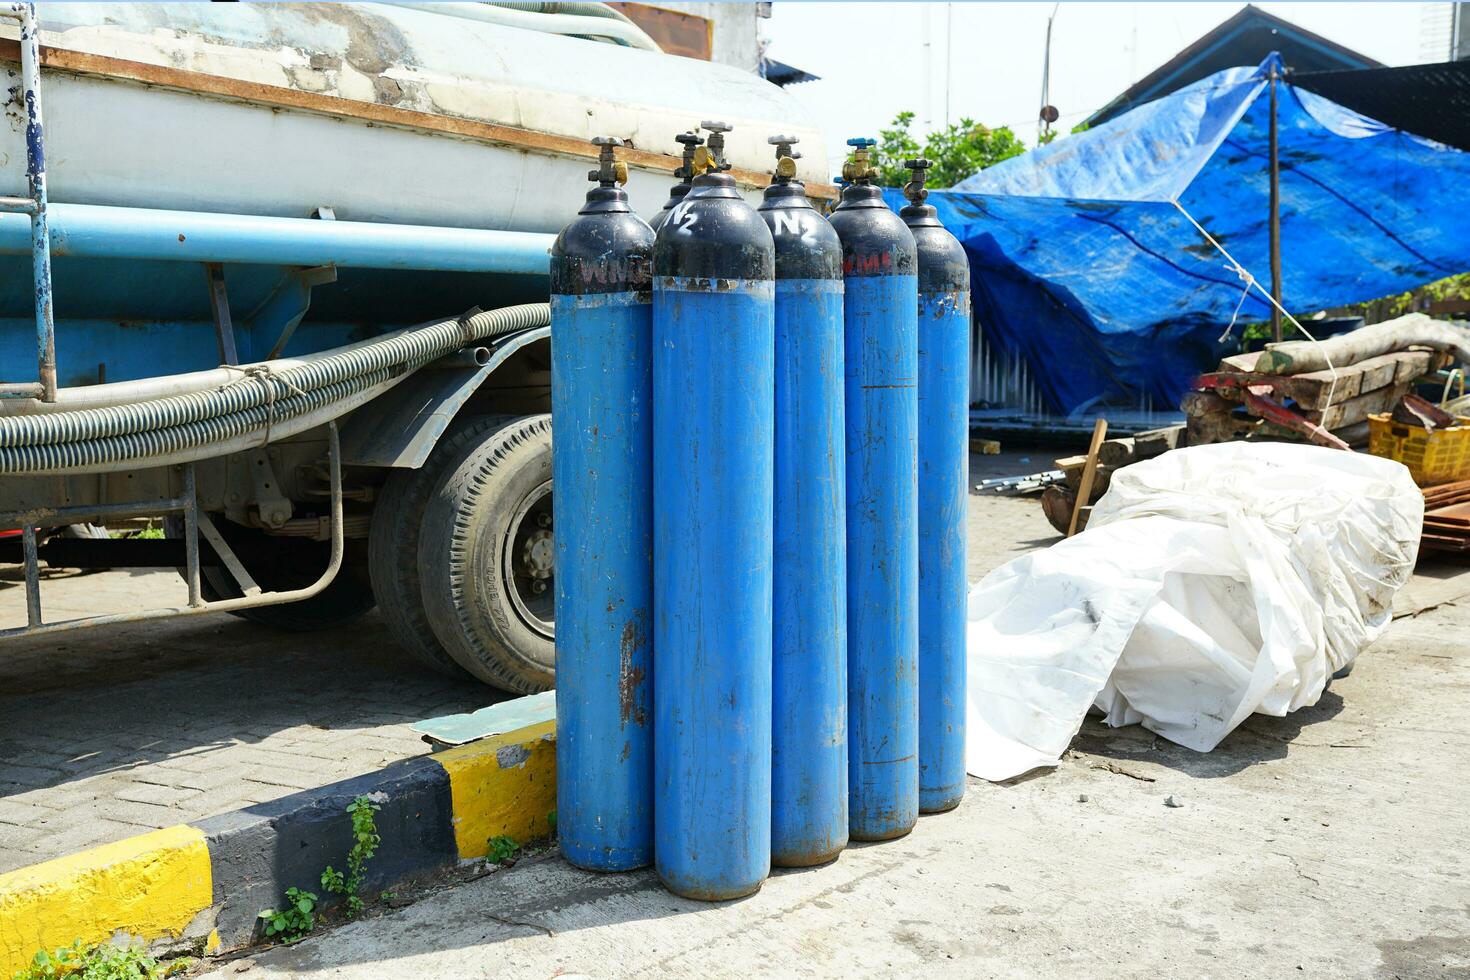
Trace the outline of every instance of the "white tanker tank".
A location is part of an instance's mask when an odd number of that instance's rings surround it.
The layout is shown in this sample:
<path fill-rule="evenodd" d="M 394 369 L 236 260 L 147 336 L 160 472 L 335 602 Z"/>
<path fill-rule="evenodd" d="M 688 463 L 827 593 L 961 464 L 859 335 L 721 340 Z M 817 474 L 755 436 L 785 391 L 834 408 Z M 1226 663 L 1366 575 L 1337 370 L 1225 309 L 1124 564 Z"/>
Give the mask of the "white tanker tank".
<path fill-rule="evenodd" d="M 39 3 L 50 196 L 54 202 L 300 217 L 325 204 L 341 219 L 550 233 L 565 223 L 565 188 L 579 188 L 592 157 L 590 137 L 612 135 L 631 143 L 629 195 L 638 213 L 652 217 L 664 201 L 676 161 L 674 136 L 715 115 L 734 125 L 727 152 L 748 192 L 765 184 L 771 133 L 795 132 L 811 150 L 799 176 L 816 186 L 828 179 L 819 131 L 799 104 L 779 87 L 738 68 L 650 51 L 647 36 L 605 7 L 605 17 L 536 13 L 514 8 L 599 8 L 592 4 L 343 4 Z M 0 196 L 25 194 L 25 152 L 20 112 L 0 124 Z M 619 44 L 548 32 L 596 27 L 599 20 Z M 15 37 L 15 29 L 0 21 L 0 37 Z"/>

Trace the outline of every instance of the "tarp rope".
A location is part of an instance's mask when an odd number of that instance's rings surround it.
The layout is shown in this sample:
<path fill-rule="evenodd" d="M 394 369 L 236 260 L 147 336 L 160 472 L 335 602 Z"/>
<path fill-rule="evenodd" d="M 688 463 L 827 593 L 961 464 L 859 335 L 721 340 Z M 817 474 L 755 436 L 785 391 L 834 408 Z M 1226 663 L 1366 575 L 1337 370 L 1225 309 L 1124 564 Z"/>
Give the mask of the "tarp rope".
<path fill-rule="evenodd" d="M 1212 236 L 1196 220 L 1176 198 L 1170 202 L 1211 245 L 1224 257 L 1231 268 L 1245 283 L 1241 300 L 1223 338 L 1233 327 L 1246 294 L 1253 287 L 1303 335 L 1318 348 L 1327 364 L 1330 372 L 1330 381 L 1326 402 L 1321 410 L 1324 414 L 1334 403 L 1335 390 L 1339 375 L 1327 349 L 1294 317 L 1279 304 L 1267 289 L 1262 287 L 1256 278 L 1247 270 Z"/>

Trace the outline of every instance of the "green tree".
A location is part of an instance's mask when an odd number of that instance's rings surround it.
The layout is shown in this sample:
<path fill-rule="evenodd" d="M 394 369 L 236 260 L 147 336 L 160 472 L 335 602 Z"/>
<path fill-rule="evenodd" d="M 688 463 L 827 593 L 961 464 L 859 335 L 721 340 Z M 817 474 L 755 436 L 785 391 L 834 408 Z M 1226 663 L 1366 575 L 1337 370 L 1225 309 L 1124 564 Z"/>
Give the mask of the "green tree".
<path fill-rule="evenodd" d="M 950 187 L 982 169 L 1025 152 L 1026 146 L 1008 127 L 990 129 L 968 118 L 928 135 L 922 143 L 910 130 L 916 113 L 908 111 L 898 114 L 889 128 L 880 130 L 874 162 L 879 174 L 879 182 L 886 186 L 901 186 L 909 177 L 903 161 L 923 156 L 931 162 L 927 184 L 931 188 L 938 189 Z"/>

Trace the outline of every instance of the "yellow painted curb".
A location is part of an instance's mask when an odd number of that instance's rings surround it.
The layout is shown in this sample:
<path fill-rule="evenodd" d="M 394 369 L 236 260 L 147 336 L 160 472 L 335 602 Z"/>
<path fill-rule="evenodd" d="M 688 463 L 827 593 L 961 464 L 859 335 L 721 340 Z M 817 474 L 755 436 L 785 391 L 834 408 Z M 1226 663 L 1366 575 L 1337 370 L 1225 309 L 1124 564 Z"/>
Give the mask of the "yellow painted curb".
<path fill-rule="evenodd" d="M 100 942 L 120 931 L 148 940 L 181 935 L 193 918 L 212 903 L 212 880 L 210 859 L 204 834 L 192 827 L 182 825 L 159 830 L 0 875 L 0 976 L 7 977 L 28 965 L 38 950 L 70 945 L 73 941 Z"/>
<path fill-rule="evenodd" d="M 556 806 L 555 749 L 555 720 L 551 720 L 434 754 L 431 758 L 442 766 L 449 775 L 455 839 L 461 859 L 485 858 L 490 838 L 505 834 L 520 843 L 549 834 L 548 816 Z"/>

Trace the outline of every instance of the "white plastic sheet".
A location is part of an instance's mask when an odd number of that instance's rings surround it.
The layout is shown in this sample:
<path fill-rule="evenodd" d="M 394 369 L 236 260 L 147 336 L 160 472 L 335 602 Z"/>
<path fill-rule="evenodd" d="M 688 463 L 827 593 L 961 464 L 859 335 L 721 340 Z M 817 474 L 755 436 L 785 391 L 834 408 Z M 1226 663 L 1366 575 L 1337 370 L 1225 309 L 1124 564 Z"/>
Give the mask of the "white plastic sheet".
<path fill-rule="evenodd" d="M 1115 472 L 1084 533 L 995 569 L 969 596 L 967 769 L 976 776 L 998 781 L 1057 762 L 1092 705 L 1103 711 L 1109 725 L 1139 724 L 1196 751 L 1209 751 L 1254 711 L 1278 716 L 1317 702 L 1333 672 L 1348 664 L 1389 625 L 1393 594 L 1412 574 L 1422 522 L 1423 498 L 1403 465 L 1367 455 L 1284 443 L 1230 443 L 1175 451 Z"/>

